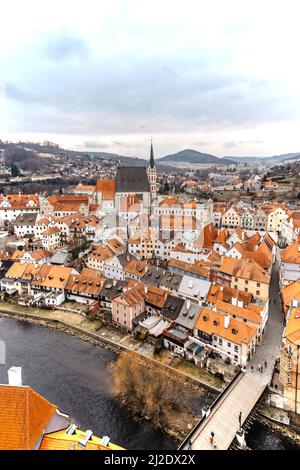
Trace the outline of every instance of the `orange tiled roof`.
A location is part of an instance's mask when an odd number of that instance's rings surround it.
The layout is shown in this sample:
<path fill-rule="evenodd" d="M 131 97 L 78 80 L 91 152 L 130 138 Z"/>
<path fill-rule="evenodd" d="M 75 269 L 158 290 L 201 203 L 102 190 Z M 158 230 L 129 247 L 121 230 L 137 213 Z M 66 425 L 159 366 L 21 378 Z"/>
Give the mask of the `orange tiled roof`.
<path fill-rule="evenodd" d="M 101 192 L 104 200 L 109 200 L 114 199 L 115 194 L 116 190 L 116 182 L 115 180 L 107 179 L 100 179 L 102 180 L 97 180 L 96 185 L 96 192 Z"/>
<path fill-rule="evenodd" d="M 244 343 L 248 344 L 256 333 L 256 328 L 251 327 L 240 321 L 232 318 L 230 318 L 229 324 L 227 328 L 224 327 L 224 315 L 220 313 L 211 310 L 207 308 L 202 308 L 199 316 L 195 324 L 195 328 L 201 331 L 210 335 L 215 334 L 223 338 L 236 344 L 240 344 Z"/>
<path fill-rule="evenodd" d="M 29 387 L 20 387 L 4 385 L 0 385 L 0 450 L 32 450 L 36 444 L 50 420 L 56 411 L 57 407 L 49 402 Z"/>
<path fill-rule="evenodd" d="M 237 260 L 232 258 L 226 257 L 222 257 L 221 262 L 220 271 L 225 273 L 234 277 L 246 279 L 259 282 L 265 283 L 269 283 L 270 279 L 270 275 L 255 261 L 251 259 L 247 260 L 243 259 Z"/>
<path fill-rule="evenodd" d="M 285 337 L 291 342 L 295 344 L 300 345 L 300 308 L 298 307 L 292 309 L 288 319 L 287 322 L 285 332 Z"/>
<path fill-rule="evenodd" d="M 282 288 L 281 292 L 286 313 L 290 306 L 291 306 L 292 300 L 295 300 L 300 301 L 300 280 L 297 280 Z"/>
<path fill-rule="evenodd" d="M 280 256 L 281 256 L 281 260 L 286 263 L 300 264 L 300 242 L 297 242 L 293 244 L 282 250 Z"/>

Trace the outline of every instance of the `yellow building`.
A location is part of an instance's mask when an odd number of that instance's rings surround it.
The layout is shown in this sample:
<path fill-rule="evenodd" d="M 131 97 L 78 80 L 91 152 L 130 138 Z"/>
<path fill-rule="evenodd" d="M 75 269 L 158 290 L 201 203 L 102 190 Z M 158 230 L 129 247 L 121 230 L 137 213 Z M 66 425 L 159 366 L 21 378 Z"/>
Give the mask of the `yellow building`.
<path fill-rule="evenodd" d="M 40 448 L 40 450 L 107 450 L 105 451 L 112 450 L 124 450 L 123 448 L 111 443 L 109 439 L 105 437 L 99 438 L 88 432 L 84 432 L 71 425 L 68 428 L 47 434 L 44 435 Z M 74 432 L 71 430 L 74 429 Z"/>
<path fill-rule="evenodd" d="M 280 380 L 283 386 L 284 406 L 285 409 L 296 413 L 300 413 L 300 335 L 300 307 L 292 308 L 288 314 L 286 326 L 283 335 L 280 357 Z"/>

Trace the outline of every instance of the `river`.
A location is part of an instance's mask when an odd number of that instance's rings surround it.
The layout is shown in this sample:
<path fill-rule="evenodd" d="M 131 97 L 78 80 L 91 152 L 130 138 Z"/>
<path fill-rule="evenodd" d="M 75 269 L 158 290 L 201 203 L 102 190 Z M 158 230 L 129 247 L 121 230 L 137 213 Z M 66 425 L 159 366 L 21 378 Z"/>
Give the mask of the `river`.
<path fill-rule="evenodd" d="M 22 385 L 28 385 L 57 406 L 62 411 L 70 415 L 73 419 L 83 430 L 90 429 L 98 436 L 108 435 L 113 442 L 128 449 L 176 449 L 178 445 L 176 441 L 148 422 L 135 422 L 127 411 L 122 408 L 111 398 L 107 365 L 116 359 L 114 353 L 75 338 L 64 333 L 7 318 L 0 318 L 0 340 L 4 340 L 6 344 L 6 365 L 0 365 L 0 383 L 7 383 L 7 370 L 12 366 L 22 366 Z M 202 404 L 211 402 L 212 398 L 202 397 L 195 397 L 193 408 L 201 409 Z"/>
<path fill-rule="evenodd" d="M 111 395 L 107 365 L 116 359 L 114 353 L 75 338 L 64 333 L 6 318 L 0 318 L 0 340 L 4 340 L 6 345 L 6 365 L 0 365 L 0 383 L 7 383 L 7 370 L 12 366 L 21 366 L 23 385 L 28 385 L 57 406 L 62 411 L 70 415 L 73 419 L 83 430 L 90 429 L 98 436 L 108 435 L 113 442 L 128 449 L 177 449 L 178 443 L 148 422 L 135 422 L 129 413 L 118 405 Z M 257 424 L 248 432 L 247 441 L 251 448 L 264 449 L 287 449 L 291 446 L 284 439 L 273 433 L 265 426 Z M 213 397 L 201 396 L 195 396 L 191 407 L 199 411 L 203 405 L 211 403 Z"/>

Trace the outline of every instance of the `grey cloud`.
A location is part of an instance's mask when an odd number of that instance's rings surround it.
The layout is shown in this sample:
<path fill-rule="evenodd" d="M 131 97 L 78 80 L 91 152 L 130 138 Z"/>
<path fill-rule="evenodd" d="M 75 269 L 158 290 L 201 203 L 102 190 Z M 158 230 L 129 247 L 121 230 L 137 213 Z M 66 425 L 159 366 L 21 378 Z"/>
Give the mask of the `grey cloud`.
<path fill-rule="evenodd" d="M 23 72 L 15 81 L 8 94 L 8 98 L 19 104 L 18 119 L 21 131 L 87 135 L 142 133 L 146 130 L 150 133 L 169 132 L 204 132 L 207 128 L 221 130 L 227 127 L 237 125 L 245 127 L 282 119 L 291 114 L 292 108 L 288 102 L 283 102 L 275 90 L 249 86 L 248 76 L 231 72 L 223 65 L 210 61 L 209 54 L 202 51 L 195 53 L 193 58 L 177 55 L 179 57 L 148 54 L 142 55 L 133 51 L 122 56 L 115 54 L 110 55 L 101 50 L 93 54 L 85 40 L 70 33 L 55 33 L 46 39 L 43 51 L 47 51 L 46 60 L 35 60 L 33 65 L 27 60 L 23 62 Z M 72 59 L 89 57 L 82 65 L 82 61 Z"/>

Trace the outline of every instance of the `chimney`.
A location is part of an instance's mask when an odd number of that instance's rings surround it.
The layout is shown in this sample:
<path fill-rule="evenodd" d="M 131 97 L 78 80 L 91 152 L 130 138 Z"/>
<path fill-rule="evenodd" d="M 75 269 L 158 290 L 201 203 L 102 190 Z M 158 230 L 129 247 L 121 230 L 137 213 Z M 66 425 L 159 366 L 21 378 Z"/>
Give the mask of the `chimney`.
<path fill-rule="evenodd" d="M 8 371 L 8 381 L 9 385 L 16 386 L 22 386 L 22 368 L 20 367 L 10 367 L 10 369 Z"/>
<path fill-rule="evenodd" d="M 190 280 L 188 282 L 188 287 L 191 288 L 193 287 L 193 282 L 194 281 Z"/>
<path fill-rule="evenodd" d="M 238 307 L 239 307 L 243 308 L 244 304 L 243 306 L 243 300 L 238 300 L 238 304 L 237 302 Z"/>
<path fill-rule="evenodd" d="M 148 292 L 148 286 L 145 286 L 144 289 L 145 294 L 149 293 Z"/>
<path fill-rule="evenodd" d="M 232 298 L 232 305 L 236 306 L 237 304 L 237 298 L 233 297 Z"/>
<path fill-rule="evenodd" d="M 230 315 L 228 314 L 226 315 L 224 315 L 224 328 L 227 329 L 229 325 L 230 319 Z"/>
<path fill-rule="evenodd" d="M 186 306 L 188 311 L 190 308 L 191 303 L 189 299 L 186 301 Z"/>
<path fill-rule="evenodd" d="M 115 279 L 113 279 L 113 286 L 116 286 L 117 282 L 117 280 Z"/>

